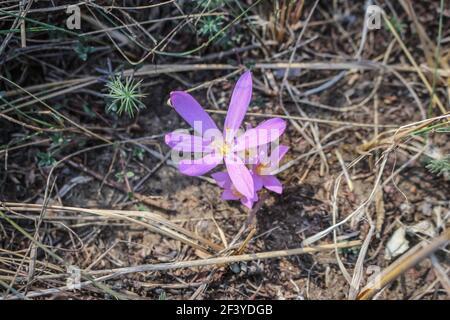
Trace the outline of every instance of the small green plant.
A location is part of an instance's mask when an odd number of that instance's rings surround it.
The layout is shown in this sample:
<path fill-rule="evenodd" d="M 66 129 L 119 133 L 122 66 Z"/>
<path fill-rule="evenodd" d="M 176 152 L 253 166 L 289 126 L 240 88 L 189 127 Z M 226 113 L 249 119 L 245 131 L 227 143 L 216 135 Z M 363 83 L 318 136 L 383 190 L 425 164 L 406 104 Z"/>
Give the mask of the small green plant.
<path fill-rule="evenodd" d="M 65 136 L 60 132 L 56 132 L 49 135 L 51 142 L 50 146 L 48 147 L 46 151 L 41 151 L 36 154 L 37 158 L 37 163 L 39 167 L 49 167 L 54 165 L 58 161 L 54 158 L 61 152 L 62 149 L 70 143 L 71 139 Z"/>
<path fill-rule="evenodd" d="M 215 17 L 208 16 L 208 17 L 203 18 L 200 22 L 201 25 L 199 30 L 199 34 L 206 37 L 211 37 L 217 34 L 220 30 L 223 23 L 223 17 L 219 16 L 215 16 Z"/>
<path fill-rule="evenodd" d="M 89 118 L 95 118 L 96 116 L 95 112 L 94 111 L 93 112 L 91 108 L 88 104 L 84 104 L 83 106 L 83 110 Z"/>
<path fill-rule="evenodd" d="M 431 172 L 438 175 L 442 175 L 446 173 L 450 173 L 450 155 L 447 155 L 447 156 L 441 159 L 433 159 L 429 160 L 427 165 L 426 166 L 427 169 Z"/>
<path fill-rule="evenodd" d="M 138 211 L 140 211 L 144 212 L 148 211 L 148 208 L 144 205 L 140 203 L 137 203 L 136 206 Z M 142 217 L 138 217 L 138 220 L 143 221 L 144 221 L 144 218 Z"/>
<path fill-rule="evenodd" d="M 162 291 L 159 296 L 158 299 L 159 300 L 167 300 L 167 297 L 165 291 Z"/>
<path fill-rule="evenodd" d="M 427 158 L 425 161 L 425 167 L 432 173 L 438 175 L 450 174 L 450 154 L 444 155 L 440 154 L 433 158 Z M 442 122 L 422 128 L 412 133 L 412 135 L 421 136 L 427 138 L 431 134 L 446 134 L 450 133 L 450 129 L 449 122 Z"/>
<path fill-rule="evenodd" d="M 350 248 L 342 248 L 337 250 L 342 254 L 357 255 L 359 252 L 360 248 L 358 247 L 354 247 Z"/>
<path fill-rule="evenodd" d="M 111 80 L 107 82 L 106 86 L 109 90 L 109 92 L 106 96 L 112 100 L 106 110 L 114 112 L 119 116 L 125 112 L 130 118 L 134 117 L 135 112 L 139 111 L 139 109 L 145 108 L 145 106 L 140 99 L 146 96 L 139 92 L 139 86 L 141 83 L 141 81 L 135 82 L 132 77 L 128 77 L 123 81 L 122 77 L 116 76 Z"/>
<path fill-rule="evenodd" d="M 124 182 L 125 177 L 125 175 L 127 179 L 133 178 L 135 175 L 132 171 L 128 171 L 124 174 L 123 172 L 119 172 L 115 174 L 115 176 L 118 182 L 120 183 Z"/>
<path fill-rule="evenodd" d="M 397 18 L 395 17 L 393 17 L 389 19 L 391 23 L 394 27 L 397 33 L 399 34 L 403 34 L 405 31 L 407 26 Z M 389 30 L 389 28 L 386 23 L 384 26 L 386 30 Z"/>
<path fill-rule="evenodd" d="M 48 167 L 53 165 L 56 163 L 56 159 L 53 157 L 52 153 L 48 152 L 38 152 L 37 154 L 38 162 L 38 166 L 43 167 Z"/>
<path fill-rule="evenodd" d="M 132 152 L 132 156 L 137 159 L 141 161 L 143 161 L 144 157 L 144 153 L 145 153 L 144 149 L 143 149 L 140 147 L 135 147 Z"/>
<path fill-rule="evenodd" d="M 95 52 L 95 48 L 90 46 L 84 46 L 82 42 L 78 42 L 76 46 L 74 47 L 74 51 L 77 53 L 79 58 L 83 61 L 87 61 L 88 57 L 89 54 Z"/>
<path fill-rule="evenodd" d="M 57 149 L 63 147 L 68 144 L 70 140 L 66 138 L 60 133 L 58 132 L 59 133 L 52 134 L 50 137 L 50 138 L 52 142 L 49 149 L 53 149 L 51 150 Z"/>

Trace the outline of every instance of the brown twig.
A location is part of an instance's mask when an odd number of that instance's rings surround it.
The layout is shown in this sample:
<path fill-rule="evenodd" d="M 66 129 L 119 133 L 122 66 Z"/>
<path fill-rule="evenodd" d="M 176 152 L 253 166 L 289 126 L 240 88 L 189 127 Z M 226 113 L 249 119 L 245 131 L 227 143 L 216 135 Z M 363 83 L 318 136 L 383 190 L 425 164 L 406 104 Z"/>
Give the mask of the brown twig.
<path fill-rule="evenodd" d="M 406 271 L 420 262 L 447 244 L 450 240 L 450 229 L 446 229 L 442 235 L 435 239 L 430 243 L 422 242 L 405 254 L 385 269 L 360 291 L 357 297 L 358 300 L 369 300 L 382 289 L 401 275 Z"/>

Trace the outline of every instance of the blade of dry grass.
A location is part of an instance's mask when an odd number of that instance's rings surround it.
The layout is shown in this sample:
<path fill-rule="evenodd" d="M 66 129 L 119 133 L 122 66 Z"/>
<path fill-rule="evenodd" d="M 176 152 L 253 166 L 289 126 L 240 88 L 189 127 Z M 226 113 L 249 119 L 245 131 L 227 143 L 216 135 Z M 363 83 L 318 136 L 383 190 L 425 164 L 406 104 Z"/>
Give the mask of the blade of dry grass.
<path fill-rule="evenodd" d="M 357 297 L 358 300 L 370 300 L 378 292 L 401 275 L 406 271 L 420 262 L 441 248 L 447 245 L 450 241 L 450 229 L 446 229 L 442 234 L 442 235 L 436 238 L 429 243 L 423 241 L 410 250 L 385 269 L 361 290 Z"/>

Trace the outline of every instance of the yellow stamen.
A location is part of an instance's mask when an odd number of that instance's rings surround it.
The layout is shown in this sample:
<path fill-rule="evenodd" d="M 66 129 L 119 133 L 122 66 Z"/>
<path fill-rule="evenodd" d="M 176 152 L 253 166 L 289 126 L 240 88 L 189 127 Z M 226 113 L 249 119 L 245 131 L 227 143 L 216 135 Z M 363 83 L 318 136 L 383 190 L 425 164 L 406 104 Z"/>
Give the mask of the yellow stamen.
<path fill-rule="evenodd" d="M 262 164 L 258 164 L 255 169 L 255 173 L 258 175 L 268 175 L 269 167 L 267 164 L 260 163 Z"/>
<path fill-rule="evenodd" d="M 224 156 L 230 153 L 231 151 L 231 147 L 229 144 L 225 143 L 222 141 L 214 141 L 212 145 L 213 145 L 221 156 Z"/>
<path fill-rule="evenodd" d="M 221 146 L 220 151 L 222 155 L 223 156 L 227 155 L 231 150 L 231 147 L 227 144 L 225 143 Z"/>

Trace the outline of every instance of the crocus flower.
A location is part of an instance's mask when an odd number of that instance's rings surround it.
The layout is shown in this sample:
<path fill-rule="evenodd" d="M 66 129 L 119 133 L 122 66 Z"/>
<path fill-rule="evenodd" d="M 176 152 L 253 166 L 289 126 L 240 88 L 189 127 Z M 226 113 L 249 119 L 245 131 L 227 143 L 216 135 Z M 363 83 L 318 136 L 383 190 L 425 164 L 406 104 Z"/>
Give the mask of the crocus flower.
<path fill-rule="evenodd" d="M 175 132 L 170 133 L 165 136 L 165 142 L 175 150 L 186 152 L 201 152 L 203 156 L 198 159 L 183 159 L 177 164 L 181 173 L 192 176 L 202 175 L 208 172 L 224 161 L 230 179 L 235 189 L 247 199 L 253 199 L 255 192 L 253 178 L 243 159 L 238 153 L 245 154 L 245 150 L 269 143 L 275 140 L 284 132 L 286 125 L 285 121 L 280 118 L 274 118 L 263 122 L 258 126 L 249 130 L 239 136 L 237 134 L 249 105 L 252 94 L 252 77 L 250 71 L 246 71 L 238 80 L 233 91 L 225 121 L 223 132 L 220 132 L 217 126 L 212 119 L 192 96 L 187 93 L 180 91 L 172 92 L 170 96 L 171 104 L 181 117 L 193 128 L 197 135 Z"/>
<path fill-rule="evenodd" d="M 257 150 L 258 154 L 253 156 L 254 163 L 252 166 L 251 173 L 254 184 L 254 193 L 253 197 L 249 198 L 241 194 L 234 186 L 227 172 L 216 172 L 211 175 L 214 179 L 219 187 L 223 188 L 222 197 L 223 200 L 240 200 L 242 204 L 251 209 L 253 205 L 258 199 L 257 192 L 263 188 L 273 191 L 280 194 L 282 193 L 282 183 L 275 177 L 273 173 L 278 167 L 280 162 L 288 150 L 289 148 L 283 145 L 278 145 L 272 152 L 269 158 L 267 158 L 266 148 L 261 148 Z"/>
<path fill-rule="evenodd" d="M 281 160 L 289 149 L 289 147 L 283 145 L 279 145 L 272 151 L 270 157 L 267 158 L 265 152 L 261 151 L 251 171 L 254 183 L 254 187 L 256 191 L 260 191 L 263 187 L 271 191 L 281 194 L 282 192 L 282 185 L 280 181 L 273 175 L 274 170 L 278 168 Z"/>
<path fill-rule="evenodd" d="M 226 172 L 216 172 L 211 175 L 219 186 L 224 189 L 221 196 L 223 200 L 240 200 L 242 204 L 251 209 L 253 205 L 258 199 L 257 193 L 255 188 L 253 197 L 247 197 L 240 193 L 234 186 L 228 173 Z"/>

